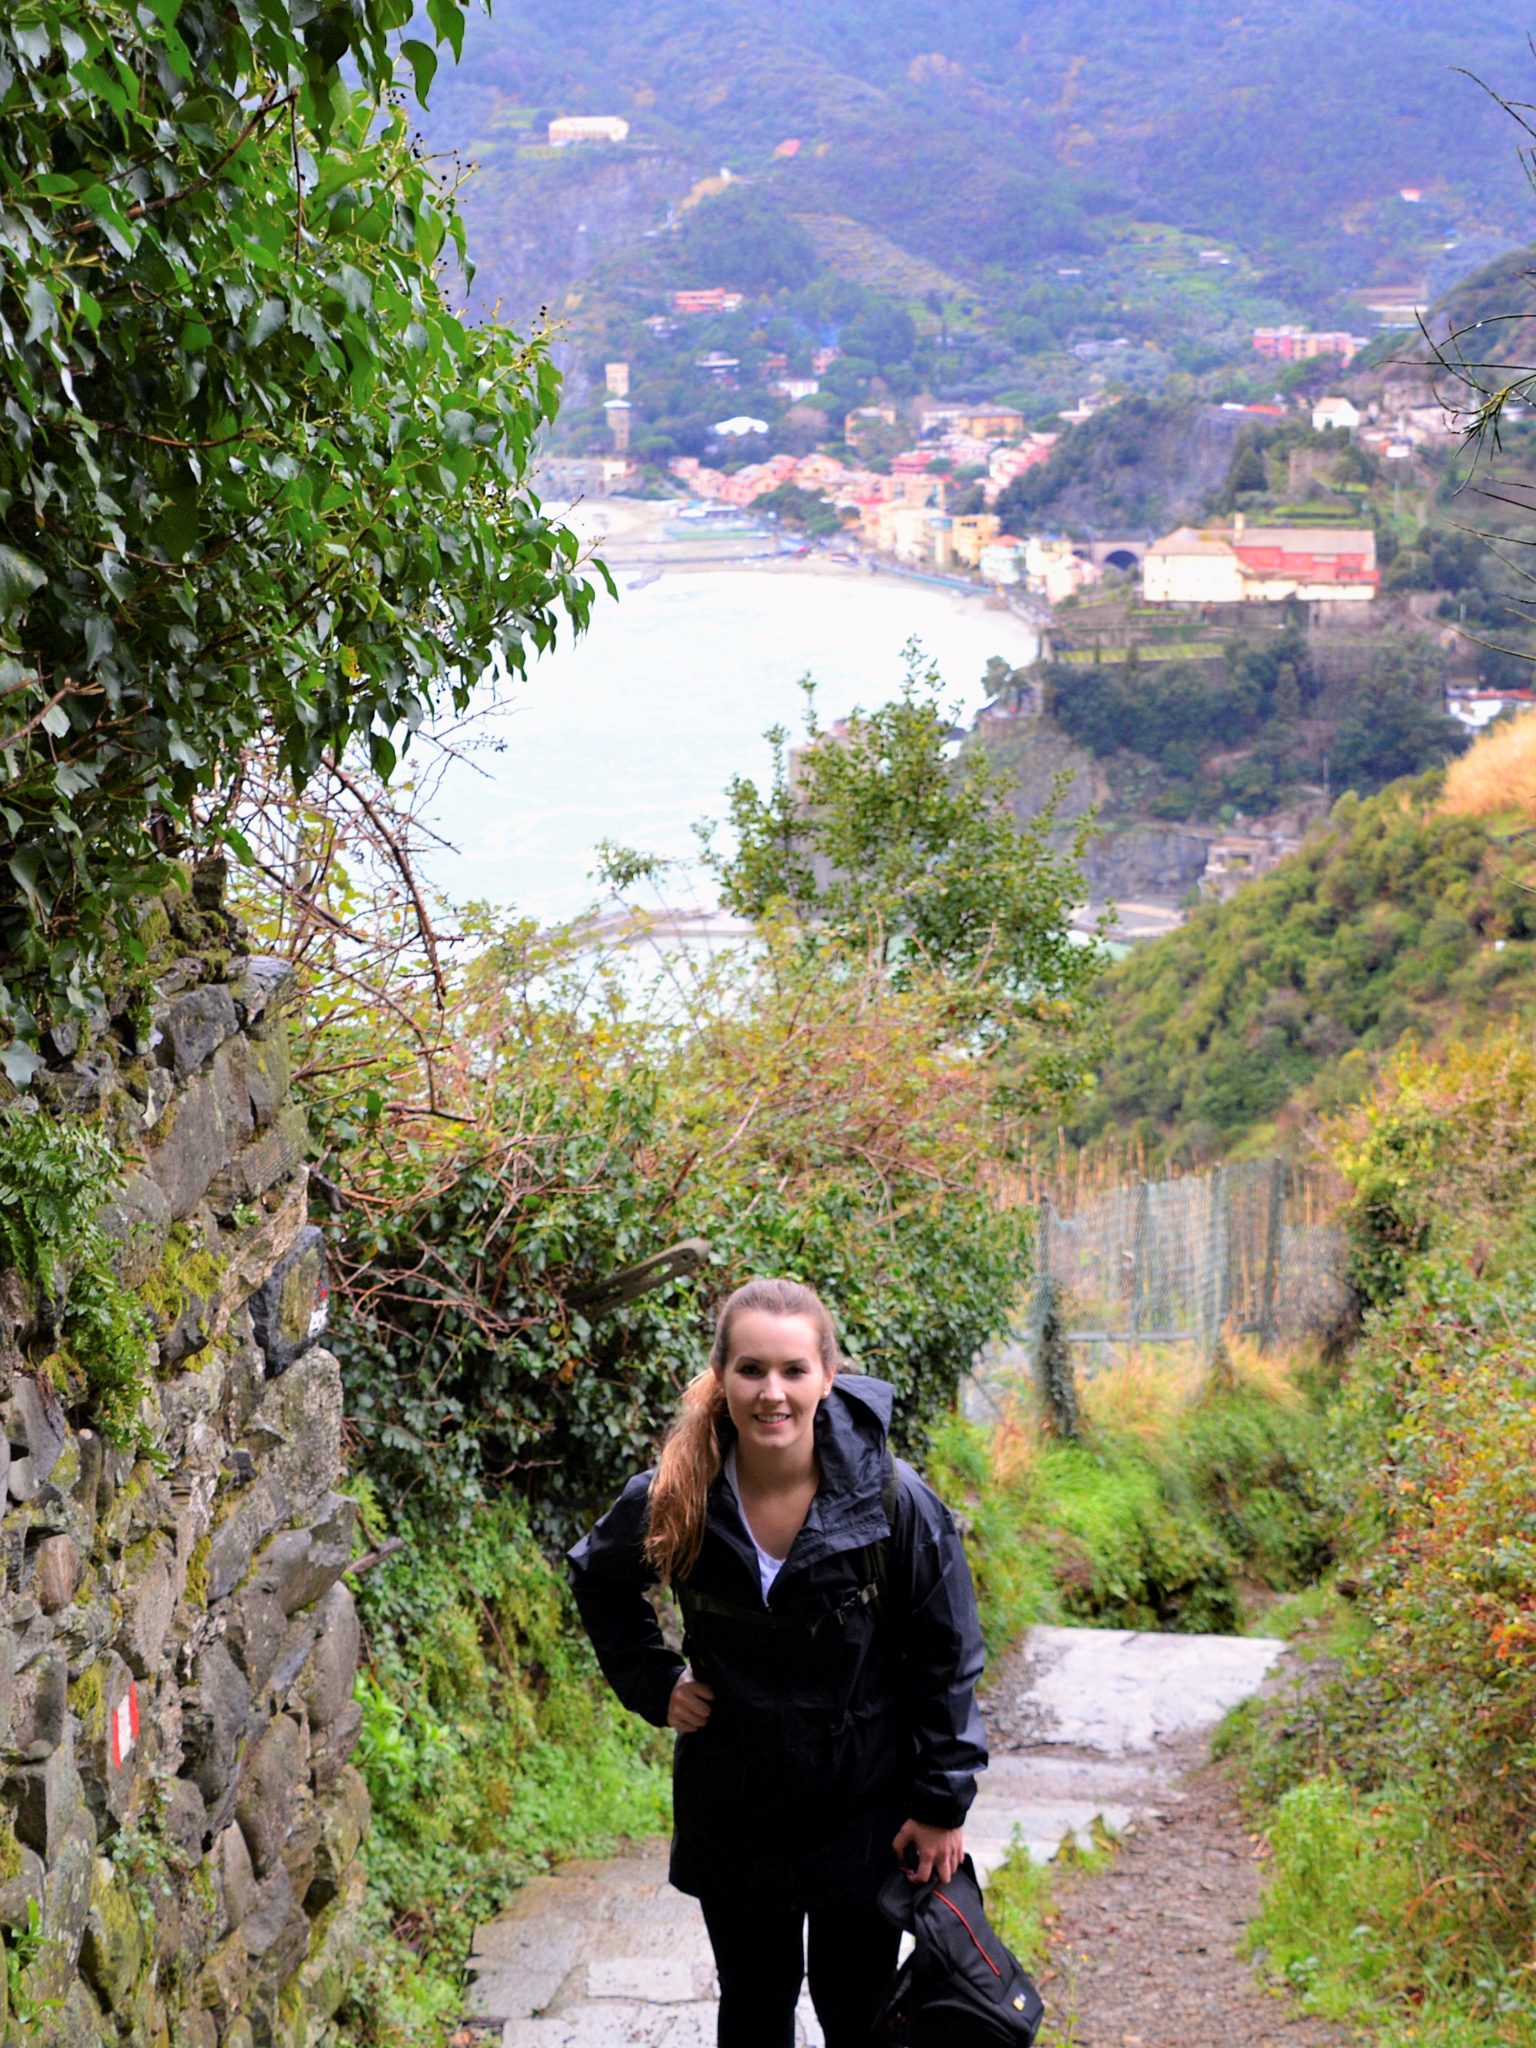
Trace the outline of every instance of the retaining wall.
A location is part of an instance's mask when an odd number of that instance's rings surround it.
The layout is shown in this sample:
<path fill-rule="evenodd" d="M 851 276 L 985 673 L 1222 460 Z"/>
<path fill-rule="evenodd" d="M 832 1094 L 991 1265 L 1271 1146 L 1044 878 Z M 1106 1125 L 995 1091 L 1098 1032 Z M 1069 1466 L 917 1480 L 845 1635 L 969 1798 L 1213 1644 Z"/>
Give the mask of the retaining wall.
<path fill-rule="evenodd" d="M 250 957 L 222 905 L 222 872 L 200 869 L 192 894 L 151 907 L 146 934 L 160 969 L 147 995 L 89 1032 L 61 1031 L 33 1088 L 51 1115 L 102 1120 L 134 1163 L 108 1216 L 122 1272 L 150 1313 L 157 1340 L 145 1451 L 116 1450 L 65 1406 L 47 1368 L 53 1313 L 0 1275 L 0 1545 L 6 1584 L 0 1616 L 0 1921 L 25 1931 L 30 1900 L 41 1906 L 37 1939 L 10 1931 L 8 1945 L 28 1961 L 10 2017 L 12 2040 L 157 2048 L 310 2048 L 339 2002 L 356 1949 L 368 1797 L 356 1768 L 358 1627 L 344 1575 L 352 1549 L 353 1505 L 334 1489 L 341 1466 L 341 1388 L 336 1360 L 313 1338 L 323 1314 L 323 1253 L 307 1218 L 304 1119 L 292 1100 L 284 1009 L 293 983 L 284 962 Z"/>

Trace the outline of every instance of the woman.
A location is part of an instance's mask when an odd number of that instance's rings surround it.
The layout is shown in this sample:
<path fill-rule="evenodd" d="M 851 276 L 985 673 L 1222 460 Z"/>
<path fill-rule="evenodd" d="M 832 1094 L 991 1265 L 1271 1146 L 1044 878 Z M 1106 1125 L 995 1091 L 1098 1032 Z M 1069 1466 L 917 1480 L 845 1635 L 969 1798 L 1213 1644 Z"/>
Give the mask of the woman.
<path fill-rule="evenodd" d="M 723 1304 L 708 1369 L 690 1387 L 656 1469 L 634 1478 L 611 1510 L 569 1555 L 576 1600 L 605 1674 L 626 1707 L 677 1731 L 671 1883 L 699 1898 L 720 1975 L 720 2048 L 790 2048 L 808 1935 L 809 1987 L 829 2048 L 861 2048 L 894 1972 L 898 1934 L 876 1911 L 875 1892 L 897 1859 L 915 1883 L 952 1875 L 963 1854 L 963 1822 L 987 1753 L 973 1692 L 984 1661 L 968 1567 L 951 1519 L 935 1494 L 886 1448 L 893 1391 L 877 1380 L 841 1373 L 831 1318 L 812 1289 L 786 1280 L 753 1279 Z M 688 1663 L 666 1646 L 645 1588 L 669 1584 L 683 1612 Z"/>

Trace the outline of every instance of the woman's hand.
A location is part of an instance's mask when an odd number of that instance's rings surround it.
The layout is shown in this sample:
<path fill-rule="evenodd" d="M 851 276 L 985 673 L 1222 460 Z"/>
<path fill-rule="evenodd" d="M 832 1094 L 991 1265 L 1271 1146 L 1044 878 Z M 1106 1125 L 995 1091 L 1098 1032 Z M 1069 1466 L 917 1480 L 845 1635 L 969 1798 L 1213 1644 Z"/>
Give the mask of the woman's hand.
<path fill-rule="evenodd" d="M 964 1828 L 947 1829 L 931 1826 L 908 1818 L 891 1844 L 898 1860 L 902 1862 L 911 1883 L 923 1883 L 936 1876 L 940 1882 L 948 1882 L 954 1875 L 964 1856 Z M 916 1862 L 907 1867 L 909 1845 L 916 1847 Z"/>
<path fill-rule="evenodd" d="M 714 1697 L 711 1687 L 693 1678 L 691 1670 L 685 1669 L 675 1685 L 669 1699 L 667 1722 L 669 1726 L 681 1733 L 697 1732 L 705 1726 L 709 1717 Z"/>

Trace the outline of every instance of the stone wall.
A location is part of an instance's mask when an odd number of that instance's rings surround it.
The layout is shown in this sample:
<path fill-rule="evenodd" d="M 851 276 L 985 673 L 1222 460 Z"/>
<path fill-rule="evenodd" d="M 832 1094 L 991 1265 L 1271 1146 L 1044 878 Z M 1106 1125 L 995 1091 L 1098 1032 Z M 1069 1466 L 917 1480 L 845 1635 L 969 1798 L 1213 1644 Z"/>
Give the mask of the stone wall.
<path fill-rule="evenodd" d="M 157 2048 L 309 2048 L 338 2004 L 356 1946 L 368 1797 L 353 1763 L 358 1626 L 344 1574 L 352 1551 L 353 1505 L 334 1490 L 341 1465 L 341 1388 L 336 1361 L 315 1339 L 324 1320 L 323 1248 L 307 1217 L 304 1119 L 290 1097 L 286 965 L 248 955 L 222 907 L 222 875 L 204 869 L 191 895 L 154 906 L 148 923 L 159 971 L 152 985 L 91 1033 L 59 1032 L 34 1087 L 49 1114 L 103 1120 L 133 1165 L 105 1221 L 120 1244 L 119 1268 L 149 1311 L 158 1342 L 142 1452 L 115 1449 L 63 1404 L 47 1371 L 49 1308 L 0 1275 L 0 1538 L 6 1575 L 0 1626 L 0 1916 L 10 1949 L 27 1964 L 10 2016 L 12 2040 Z"/>

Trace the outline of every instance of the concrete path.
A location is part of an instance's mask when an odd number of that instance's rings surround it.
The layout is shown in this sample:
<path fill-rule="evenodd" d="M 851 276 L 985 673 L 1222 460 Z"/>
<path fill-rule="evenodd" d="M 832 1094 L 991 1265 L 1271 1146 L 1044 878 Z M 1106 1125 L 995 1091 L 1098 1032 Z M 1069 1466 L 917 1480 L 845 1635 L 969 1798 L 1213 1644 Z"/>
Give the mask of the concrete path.
<path fill-rule="evenodd" d="M 994 1755 L 967 1827 L 967 1845 L 984 1880 L 1006 1857 L 1017 1837 L 1037 1860 L 1048 1860 L 1070 1834 L 1085 1838 L 1096 1814 L 1118 1830 L 1178 1802 L 1178 1775 L 1191 1737 L 1207 1733 L 1227 1710 L 1257 1690 L 1284 1646 L 1278 1640 L 1043 1628 L 1033 1629 L 995 1674 L 986 1707 Z M 714 2048 L 715 2007 L 710 1951 L 696 1904 L 667 1887 L 665 1844 L 654 1844 L 612 1861 L 570 1863 L 520 1890 L 504 1913 L 478 1932 L 472 1957 L 467 2023 L 503 2048 Z M 821 2036 L 807 1997 L 799 2015 L 802 2048 L 821 2048 Z"/>

